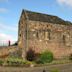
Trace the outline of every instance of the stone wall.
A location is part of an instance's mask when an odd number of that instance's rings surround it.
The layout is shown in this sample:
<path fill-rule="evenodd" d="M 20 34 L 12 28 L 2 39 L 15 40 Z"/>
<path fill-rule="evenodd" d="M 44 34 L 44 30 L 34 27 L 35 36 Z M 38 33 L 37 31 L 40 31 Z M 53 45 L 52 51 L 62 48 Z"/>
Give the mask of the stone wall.
<path fill-rule="evenodd" d="M 18 31 L 18 48 L 22 49 L 22 57 L 25 58 L 26 51 L 27 45 L 27 39 L 26 41 L 27 35 L 27 25 L 28 23 L 25 13 L 22 12 L 19 22 Z"/>
<path fill-rule="evenodd" d="M 18 46 L 3 46 L 1 47 L 0 45 L 0 58 L 5 58 L 11 54 L 19 50 Z"/>
<path fill-rule="evenodd" d="M 56 59 L 57 58 L 62 58 L 67 56 L 71 54 L 72 52 L 72 25 L 70 26 L 71 25 L 66 25 L 54 24 L 45 22 L 33 21 L 29 21 L 28 24 L 29 22 L 28 27 L 28 48 L 32 48 L 37 52 L 39 53 L 47 50 L 50 51 L 52 51 Z"/>

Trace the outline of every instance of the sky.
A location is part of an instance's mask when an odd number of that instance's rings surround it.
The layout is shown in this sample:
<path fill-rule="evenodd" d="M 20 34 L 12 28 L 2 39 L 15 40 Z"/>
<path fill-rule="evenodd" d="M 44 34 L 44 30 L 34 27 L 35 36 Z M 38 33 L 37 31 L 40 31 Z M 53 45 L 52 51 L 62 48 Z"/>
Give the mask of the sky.
<path fill-rule="evenodd" d="M 65 20 L 70 21 L 72 22 L 72 0 L 0 0 L 0 42 L 3 41 L 8 41 L 9 40 L 13 42 L 18 40 L 18 21 L 19 21 L 22 10 L 23 9 L 29 10 L 42 13 L 53 15 L 55 15 Z"/>

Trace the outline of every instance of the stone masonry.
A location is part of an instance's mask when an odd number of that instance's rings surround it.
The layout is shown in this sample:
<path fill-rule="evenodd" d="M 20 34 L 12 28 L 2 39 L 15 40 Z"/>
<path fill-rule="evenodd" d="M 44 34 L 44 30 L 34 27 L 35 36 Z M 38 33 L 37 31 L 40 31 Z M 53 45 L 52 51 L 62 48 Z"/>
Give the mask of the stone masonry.
<path fill-rule="evenodd" d="M 64 58 L 68 56 L 72 53 L 72 23 L 71 23 L 67 21 L 65 21 L 60 18 L 56 16 L 49 15 L 35 12 L 24 10 L 23 10 L 19 21 L 19 25 L 18 36 L 18 45 L 20 49 L 21 47 L 22 51 L 22 57 L 25 57 L 26 53 L 29 49 L 30 48 L 32 48 L 35 52 L 40 53 L 44 51 L 48 51 L 47 50 L 52 52 L 53 53 L 55 58 Z"/>

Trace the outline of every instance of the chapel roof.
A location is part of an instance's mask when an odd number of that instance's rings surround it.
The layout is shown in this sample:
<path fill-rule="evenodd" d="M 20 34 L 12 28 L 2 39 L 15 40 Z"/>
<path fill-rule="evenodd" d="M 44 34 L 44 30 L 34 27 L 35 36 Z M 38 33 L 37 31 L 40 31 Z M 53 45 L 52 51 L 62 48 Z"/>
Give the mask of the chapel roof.
<path fill-rule="evenodd" d="M 45 14 L 36 12 L 26 10 L 22 10 L 24 11 L 22 12 L 26 14 L 28 19 L 34 21 L 49 22 L 50 23 L 58 24 L 71 25 L 72 23 L 68 21 L 65 21 L 57 16 Z"/>

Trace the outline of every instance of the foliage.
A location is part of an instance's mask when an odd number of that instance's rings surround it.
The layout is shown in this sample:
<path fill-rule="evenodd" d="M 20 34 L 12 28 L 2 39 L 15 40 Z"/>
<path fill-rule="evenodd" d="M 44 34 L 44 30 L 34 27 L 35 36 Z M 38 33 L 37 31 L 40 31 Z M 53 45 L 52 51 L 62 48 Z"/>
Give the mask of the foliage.
<path fill-rule="evenodd" d="M 0 65 L 3 65 L 4 62 L 1 58 L 0 61 Z"/>
<path fill-rule="evenodd" d="M 35 62 L 39 64 L 39 63 L 44 64 L 45 63 L 49 63 L 53 61 L 53 56 L 52 52 L 46 51 L 44 52 L 40 55 L 38 60 Z"/>
<path fill-rule="evenodd" d="M 63 64 L 70 63 L 72 62 L 68 59 L 61 59 L 63 60 L 59 59 L 61 60 L 53 60 L 52 63 L 49 63 L 54 65 L 59 64 Z"/>
<path fill-rule="evenodd" d="M 33 61 L 24 60 L 21 58 L 17 58 L 11 57 L 10 59 L 10 57 L 6 59 L 4 66 L 23 66 L 28 67 L 35 64 L 35 62 Z"/>
<path fill-rule="evenodd" d="M 36 54 L 34 50 L 31 49 L 30 48 L 26 54 L 26 59 L 29 61 L 34 61 L 36 57 Z"/>
<path fill-rule="evenodd" d="M 8 58 L 6 61 L 7 65 L 16 66 L 24 65 L 25 63 L 26 62 L 22 59 L 18 58 Z"/>
<path fill-rule="evenodd" d="M 17 46 L 18 45 L 18 41 L 17 41 L 13 44 L 11 45 L 13 46 Z"/>

